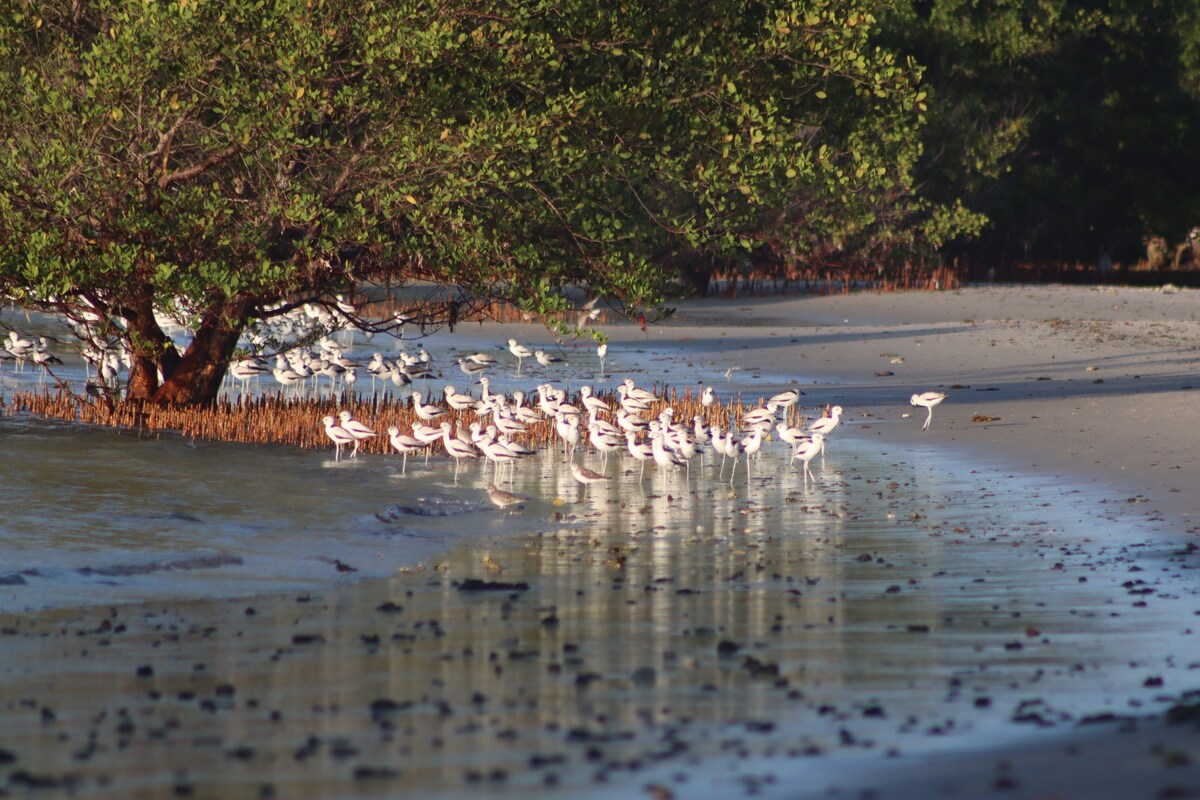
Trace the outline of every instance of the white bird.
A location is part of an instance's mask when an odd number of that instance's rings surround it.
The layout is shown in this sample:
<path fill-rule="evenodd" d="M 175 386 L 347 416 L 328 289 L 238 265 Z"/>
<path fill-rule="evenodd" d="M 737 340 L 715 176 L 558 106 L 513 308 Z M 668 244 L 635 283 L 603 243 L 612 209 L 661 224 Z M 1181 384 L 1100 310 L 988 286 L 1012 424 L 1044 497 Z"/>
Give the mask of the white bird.
<path fill-rule="evenodd" d="M 600 298 L 598 294 L 597 296 L 592 298 L 577 310 L 576 326 L 576 331 L 579 332 L 588 327 L 600 316 L 600 310 L 594 307 Z"/>
<path fill-rule="evenodd" d="M 390 371 L 384 360 L 382 353 L 374 352 L 366 370 L 374 376 L 378 377 Z"/>
<path fill-rule="evenodd" d="M 508 349 L 518 360 L 518 364 L 517 375 L 520 375 L 522 362 L 523 358 L 532 356 L 535 354 L 526 347 L 520 344 L 514 339 L 508 339 Z"/>
<path fill-rule="evenodd" d="M 837 427 L 844 412 L 840 405 L 831 407 L 828 417 L 821 417 L 811 423 L 808 430 L 810 434 L 822 434 L 821 449 L 822 455 L 824 454 L 825 440 L 832 432 Z"/>
<path fill-rule="evenodd" d="M 802 428 L 788 426 L 785 422 L 779 422 L 775 428 L 780 440 L 794 447 L 804 440 L 809 437 Z"/>
<path fill-rule="evenodd" d="M 604 431 L 598 426 L 589 426 L 588 433 L 588 438 L 591 445 L 598 451 L 602 453 L 602 470 L 606 469 L 608 454 L 621 448 L 621 439 L 614 435 Z"/>
<path fill-rule="evenodd" d="M 910 405 L 915 406 L 925 407 L 928 412 L 927 419 L 922 430 L 927 430 L 930 424 L 932 417 L 932 408 L 946 399 L 947 394 L 933 391 L 929 391 L 921 394 L 913 394 L 910 399 Z"/>
<path fill-rule="evenodd" d="M 723 476 L 725 462 L 730 458 L 734 458 L 734 470 L 736 470 L 736 465 L 740 450 L 735 432 L 732 428 L 723 433 L 720 430 L 714 431 L 712 441 L 715 451 L 722 455 L 721 467 L 719 473 L 719 477 Z"/>
<path fill-rule="evenodd" d="M 497 363 L 497 359 L 489 354 L 480 352 L 478 353 L 471 354 L 465 357 L 466 360 L 485 367 L 495 366 Z"/>
<path fill-rule="evenodd" d="M 523 404 L 525 397 L 523 392 L 518 391 L 513 393 L 513 404 L 509 409 L 512 415 L 517 421 L 527 425 L 536 423 L 542 421 L 543 417 L 541 413 L 535 409 L 524 406 Z"/>
<path fill-rule="evenodd" d="M 354 438 L 354 445 L 351 457 L 355 457 L 357 453 L 359 442 L 366 440 L 375 436 L 375 432 L 361 422 L 352 418 L 351 412 L 347 410 L 342 410 L 339 415 L 341 421 L 340 427 Z"/>
<path fill-rule="evenodd" d="M 447 413 L 445 409 L 433 404 L 426 404 L 422 402 L 422 392 L 412 392 L 412 404 L 414 411 L 420 419 L 426 422 L 433 422 Z"/>
<path fill-rule="evenodd" d="M 563 362 L 562 358 L 549 354 L 541 350 L 536 350 L 534 355 L 539 364 L 544 367 L 548 367 L 554 364 Z"/>
<path fill-rule="evenodd" d="M 714 391 L 711 386 L 707 386 L 703 391 L 700 400 L 702 407 L 707 408 L 713 405 L 715 401 Z"/>
<path fill-rule="evenodd" d="M 425 462 L 427 465 L 432 448 L 431 446 L 442 439 L 442 432 L 440 428 L 427 425 L 418 420 L 412 423 L 413 437 L 419 441 L 426 445 L 425 452 Z"/>
<path fill-rule="evenodd" d="M 474 398 L 467 394 L 460 393 L 451 385 L 446 385 L 444 389 L 444 400 L 452 409 L 460 411 L 466 410 L 473 407 L 476 404 Z"/>
<path fill-rule="evenodd" d="M 287 365 L 286 361 L 282 355 L 276 357 L 276 366 L 272 372 L 277 382 L 285 389 L 303 380 L 303 376 Z"/>
<path fill-rule="evenodd" d="M 457 483 L 461 460 L 465 458 L 475 459 L 479 457 L 479 450 L 472 444 L 453 435 L 451 431 L 452 427 L 450 421 L 443 421 L 440 426 L 442 433 L 442 441 L 447 454 L 455 460 L 455 483 Z"/>
<path fill-rule="evenodd" d="M 407 456 L 426 448 L 427 444 L 414 437 L 401 433 L 398 427 L 394 425 L 387 429 L 389 440 L 393 448 L 403 456 L 402 469 L 402 474 L 406 474 L 406 470 Z"/>
<path fill-rule="evenodd" d="M 613 410 L 612 406 L 600 398 L 595 395 L 591 386 L 585 385 L 580 387 L 579 392 L 581 399 L 581 404 L 589 413 L 612 412 Z"/>
<path fill-rule="evenodd" d="M 658 396 L 650 391 L 636 387 L 635 383 L 632 378 L 627 378 L 622 382 L 626 389 L 626 395 L 632 399 L 646 403 L 653 403 L 659 400 Z"/>
<path fill-rule="evenodd" d="M 665 444 L 664 437 L 661 430 L 652 433 L 650 437 L 652 456 L 660 470 L 665 476 L 665 471 L 669 469 L 673 470 L 683 465 L 683 461 L 672 452 L 667 450 Z"/>
<path fill-rule="evenodd" d="M 639 478 L 640 482 L 644 477 L 645 463 L 654 457 L 653 446 L 647 443 L 641 443 L 636 440 L 636 434 L 631 431 L 626 433 L 627 448 L 631 456 L 641 463 Z"/>
<path fill-rule="evenodd" d="M 27 339 L 22 338 L 15 330 L 10 330 L 7 341 L 4 346 L 15 358 L 17 367 L 22 366 L 31 349 L 33 348 L 33 342 Z"/>
<path fill-rule="evenodd" d="M 356 308 L 352 303 L 348 302 L 342 294 L 337 294 L 335 297 L 335 304 L 339 311 L 344 315 L 352 315 L 356 313 Z"/>
<path fill-rule="evenodd" d="M 773 402 L 768 402 L 765 408 L 761 407 L 746 413 L 743 417 L 743 424 L 748 427 L 757 425 L 761 423 L 769 423 L 775 420 L 778 405 Z"/>
<path fill-rule="evenodd" d="M 646 430 L 649 426 L 649 422 L 636 414 L 631 413 L 623 407 L 617 414 L 617 423 L 619 427 L 627 433 L 636 433 Z"/>
<path fill-rule="evenodd" d="M 487 433 L 482 435 L 481 441 L 476 444 L 486 459 L 494 465 L 494 474 L 498 475 L 501 465 L 509 464 L 515 471 L 515 464 L 522 456 L 496 437 L 498 433 L 494 426 L 489 426 Z"/>
<path fill-rule="evenodd" d="M 61 364 L 62 360 L 49 352 L 49 345 L 45 336 L 38 338 L 32 359 L 36 364 Z M 263 367 L 264 372 L 266 367 Z"/>
<path fill-rule="evenodd" d="M 622 384 L 617 387 L 617 391 L 619 396 L 619 402 L 623 411 L 636 416 L 642 412 L 649 410 L 650 406 L 648 402 L 631 396 L 626 385 Z"/>
<path fill-rule="evenodd" d="M 802 440 L 795 445 L 791 461 L 798 459 L 802 461 L 806 486 L 809 476 L 816 477 L 811 472 L 809 465 L 813 458 L 823 450 L 824 436 L 820 432 L 812 434 L 812 438 Z"/>
<path fill-rule="evenodd" d="M 485 371 L 489 365 L 479 363 L 468 358 L 459 358 L 457 361 L 461 371 L 468 376 L 473 377 Z"/>
<path fill-rule="evenodd" d="M 773 403 L 780 409 L 786 409 L 791 407 L 797 403 L 803 392 L 798 389 L 795 389 L 777 394 L 771 397 L 768 402 Z"/>
<path fill-rule="evenodd" d="M 502 433 L 507 436 L 513 436 L 526 433 L 527 429 L 524 424 L 503 414 L 495 416 L 495 427 Z"/>
<path fill-rule="evenodd" d="M 587 494 L 588 486 L 593 483 L 611 480 L 609 476 L 598 473 L 590 469 L 577 464 L 572 461 L 570 465 L 571 471 L 575 479 L 585 487 L 584 497 L 586 498 Z"/>
<path fill-rule="evenodd" d="M 607 343 L 602 343 L 597 346 L 597 354 L 600 364 L 600 377 L 604 376 L 605 367 L 604 365 L 605 359 L 608 349 Z"/>
<path fill-rule="evenodd" d="M 749 435 L 741 440 L 740 445 L 740 450 L 746 455 L 747 479 L 749 485 L 751 469 L 750 471 L 752 457 L 760 451 L 763 441 L 763 432 L 761 428 L 755 428 Z"/>
<path fill-rule="evenodd" d="M 44 383 L 48 371 L 48 366 L 55 364 L 62 364 L 62 360 L 49 352 L 46 337 L 39 337 L 38 342 L 29 358 L 33 363 L 41 368 L 41 378 Z"/>
<path fill-rule="evenodd" d="M 357 445 L 355 437 L 341 427 L 337 425 L 333 416 L 325 416 L 322 420 L 327 437 L 335 444 L 335 460 L 340 460 L 341 449 L 344 445 L 351 444 Z"/>
<path fill-rule="evenodd" d="M 569 455 L 573 453 L 580 439 L 580 417 L 575 414 L 560 414 L 555 417 L 555 433 L 563 440 L 565 449 L 569 448 Z"/>

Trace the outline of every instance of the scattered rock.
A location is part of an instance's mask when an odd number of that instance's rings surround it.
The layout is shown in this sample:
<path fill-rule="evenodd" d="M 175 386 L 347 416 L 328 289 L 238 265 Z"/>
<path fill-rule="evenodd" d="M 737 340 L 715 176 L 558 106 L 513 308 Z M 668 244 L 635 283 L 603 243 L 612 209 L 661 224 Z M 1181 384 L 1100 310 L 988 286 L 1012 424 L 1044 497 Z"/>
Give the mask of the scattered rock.
<path fill-rule="evenodd" d="M 473 578 L 464 580 L 458 587 L 458 591 L 463 592 L 494 591 L 528 591 L 530 587 L 528 583 L 524 582 L 515 582 L 487 581 Z"/>

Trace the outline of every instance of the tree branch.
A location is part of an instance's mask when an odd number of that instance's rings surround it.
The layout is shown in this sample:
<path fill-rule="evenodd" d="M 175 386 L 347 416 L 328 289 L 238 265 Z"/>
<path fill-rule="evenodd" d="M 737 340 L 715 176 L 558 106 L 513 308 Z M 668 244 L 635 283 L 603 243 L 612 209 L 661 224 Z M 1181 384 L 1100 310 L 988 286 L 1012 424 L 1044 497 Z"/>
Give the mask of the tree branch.
<path fill-rule="evenodd" d="M 162 175 L 159 180 L 159 189 L 167 189 L 171 184 L 188 180 L 206 172 L 231 158 L 239 152 L 237 147 L 230 146 L 215 153 L 199 163 L 187 167 L 183 167 Z"/>

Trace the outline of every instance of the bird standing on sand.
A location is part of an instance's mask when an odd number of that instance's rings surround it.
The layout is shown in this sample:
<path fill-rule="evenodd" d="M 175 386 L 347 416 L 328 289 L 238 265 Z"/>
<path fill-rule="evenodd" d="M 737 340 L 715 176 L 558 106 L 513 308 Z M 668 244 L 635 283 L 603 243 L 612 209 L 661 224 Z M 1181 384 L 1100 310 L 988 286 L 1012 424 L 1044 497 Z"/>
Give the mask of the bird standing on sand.
<path fill-rule="evenodd" d="M 528 498 L 511 493 L 501 489 L 491 483 L 487 488 L 489 498 L 493 504 L 502 509 L 525 502 Z"/>
<path fill-rule="evenodd" d="M 931 422 L 933 407 L 939 404 L 946 399 L 947 394 L 933 391 L 929 391 L 921 394 L 913 394 L 909 403 L 913 406 L 925 407 L 928 412 L 927 420 L 923 426 L 923 430 L 927 430 Z"/>

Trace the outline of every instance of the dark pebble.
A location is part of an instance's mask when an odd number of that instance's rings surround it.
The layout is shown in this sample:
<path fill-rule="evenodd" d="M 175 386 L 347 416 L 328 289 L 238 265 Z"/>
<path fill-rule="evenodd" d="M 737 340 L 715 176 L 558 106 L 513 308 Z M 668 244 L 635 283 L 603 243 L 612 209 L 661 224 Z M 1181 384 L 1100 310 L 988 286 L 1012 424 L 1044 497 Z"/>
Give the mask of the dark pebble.
<path fill-rule="evenodd" d="M 488 581 L 477 579 L 465 579 L 458 587 L 458 591 L 464 592 L 487 591 L 527 591 L 529 588 L 529 584 L 525 582 L 510 582 Z"/>
<path fill-rule="evenodd" d="M 292 637 L 292 643 L 297 645 L 316 644 L 322 644 L 326 641 L 323 636 L 318 634 L 297 634 Z"/>
<path fill-rule="evenodd" d="M 652 687 L 656 681 L 656 672 L 654 668 L 649 666 L 643 666 L 633 671 L 631 678 L 634 684 L 643 687 Z"/>
<path fill-rule="evenodd" d="M 734 642 L 727 640 L 723 640 L 717 644 L 717 652 L 719 656 L 725 657 L 732 656 L 742 649 L 742 646 Z"/>

